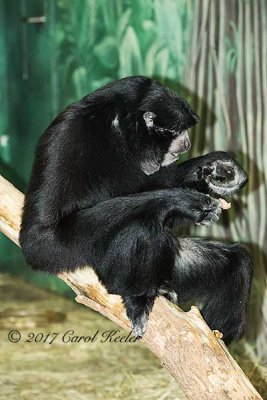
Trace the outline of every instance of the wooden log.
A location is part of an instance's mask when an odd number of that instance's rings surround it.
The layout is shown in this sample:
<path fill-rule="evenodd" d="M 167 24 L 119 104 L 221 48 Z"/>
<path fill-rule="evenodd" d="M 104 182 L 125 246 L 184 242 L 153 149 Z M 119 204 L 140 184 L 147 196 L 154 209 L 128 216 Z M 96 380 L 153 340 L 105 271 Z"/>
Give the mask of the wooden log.
<path fill-rule="evenodd" d="M 262 399 L 239 366 L 231 356 L 223 342 L 218 331 L 213 332 L 207 325 L 196 307 L 192 307 L 189 312 L 184 312 L 160 296 L 156 301 L 149 319 L 147 331 L 142 341 L 160 360 L 163 366 L 167 368 L 184 391 L 187 399 L 192 400 L 257 400 Z M 130 330 L 130 324 L 119 296 L 109 295 L 99 281 L 92 268 L 88 267 L 70 273 L 63 273 L 58 276 L 76 292 L 76 301 L 85 305 L 99 312 L 126 330 Z M 17 244 L 21 219 L 21 213 L 24 196 L 12 184 L 0 176 L 0 230 L 8 237 Z"/>

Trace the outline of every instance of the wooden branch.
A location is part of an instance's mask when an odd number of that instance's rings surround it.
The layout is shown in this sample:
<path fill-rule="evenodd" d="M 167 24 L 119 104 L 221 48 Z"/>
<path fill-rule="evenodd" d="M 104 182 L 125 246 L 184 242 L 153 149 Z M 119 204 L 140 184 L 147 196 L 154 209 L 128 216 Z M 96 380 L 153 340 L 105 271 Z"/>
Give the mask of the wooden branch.
<path fill-rule="evenodd" d="M 204 321 L 196 307 L 192 307 L 189 312 L 184 312 L 160 296 L 156 301 L 149 319 L 148 328 L 142 342 L 159 358 L 161 362 L 171 373 L 185 392 L 187 399 L 210 400 L 257 400 L 262 399 L 239 366 L 231 356 L 223 342 L 218 338 L 219 334 L 211 331 Z M 72 288 L 77 295 L 76 300 L 81 303 L 99 312 L 126 330 L 130 330 L 130 324 L 127 318 L 119 296 L 109 295 L 99 281 L 91 268 L 87 267 L 72 273 L 64 273 L 59 276 L 66 284 Z M 23 195 L 9 182 L 0 176 L 0 230 L 14 242 L 18 245 L 18 239 L 23 201 Z"/>

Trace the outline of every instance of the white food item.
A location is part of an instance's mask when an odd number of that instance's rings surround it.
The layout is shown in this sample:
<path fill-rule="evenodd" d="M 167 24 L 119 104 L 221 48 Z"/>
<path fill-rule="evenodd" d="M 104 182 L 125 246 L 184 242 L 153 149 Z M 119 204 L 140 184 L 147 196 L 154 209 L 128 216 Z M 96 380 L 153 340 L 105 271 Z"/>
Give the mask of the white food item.
<path fill-rule="evenodd" d="M 218 200 L 220 201 L 220 205 L 222 209 L 227 210 L 231 208 L 231 203 L 229 203 L 225 200 L 221 198 Z"/>

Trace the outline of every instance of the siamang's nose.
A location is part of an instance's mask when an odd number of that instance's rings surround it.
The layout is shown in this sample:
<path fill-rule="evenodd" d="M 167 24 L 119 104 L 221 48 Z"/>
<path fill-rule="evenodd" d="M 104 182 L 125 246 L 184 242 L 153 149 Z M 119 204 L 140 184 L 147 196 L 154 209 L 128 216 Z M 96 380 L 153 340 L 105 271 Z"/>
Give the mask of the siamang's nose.
<path fill-rule="evenodd" d="M 184 143 L 184 147 L 186 151 L 190 149 L 191 145 L 191 144 L 189 139 L 185 139 Z"/>

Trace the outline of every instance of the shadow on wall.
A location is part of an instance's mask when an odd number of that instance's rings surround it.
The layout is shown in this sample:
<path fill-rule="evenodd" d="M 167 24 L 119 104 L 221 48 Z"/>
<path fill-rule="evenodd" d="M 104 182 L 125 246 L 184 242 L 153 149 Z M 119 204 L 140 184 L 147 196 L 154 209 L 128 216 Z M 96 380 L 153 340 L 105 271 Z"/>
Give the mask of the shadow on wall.
<path fill-rule="evenodd" d="M 203 148 L 204 146 L 205 129 L 209 126 L 213 126 L 216 121 L 216 116 L 212 109 L 210 108 L 205 100 L 197 95 L 195 92 L 193 92 L 179 82 L 175 81 L 159 76 L 154 76 L 153 78 L 169 88 L 170 89 L 175 92 L 180 96 L 186 99 L 194 111 L 201 110 L 201 114 L 200 116 L 201 120 L 197 127 L 192 129 L 193 135 L 194 135 L 196 128 L 201 141 L 201 138 L 203 138 L 203 144 L 200 140 L 200 148 Z M 191 156 L 190 151 L 189 154 Z"/>
<path fill-rule="evenodd" d="M 262 312 L 265 290 L 265 278 L 267 271 L 267 256 L 263 249 L 256 243 L 246 243 L 254 259 L 255 269 L 251 295 L 251 299 L 248 312 L 248 321 L 246 337 L 251 340 L 257 338 L 262 330 L 263 317 Z M 238 219 L 242 220 L 247 220 L 247 200 L 249 194 L 258 191 L 261 185 L 265 185 L 265 179 L 263 171 L 258 167 L 257 163 L 245 154 L 238 151 L 236 152 L 229 151 L 230 155 L 242 165 L 246 163 L 246 168 L 249 174 L 249 181 L 246 187 L 242 191 L 231 198 L 232 208 L 232 213 L 223 213 L 218 226 L 221 225 L 227 236 L 231 238 L 231 233 L 230 226 Z M 156 76 L 154 78 L 171 89 L 179 95 L 185 98 L 194 110 L 201 110 L 201 120 L 197 128 L 193 129 L 192 135 L 197 131 L 199 150 L 205 148 L 204 141 L 206 128 L 215 124 L 216 120 L 216 116 L 205 101 L 196 94 L 178 82 Z M 183 159 L 187 159 L 197 154 L 192 154 L 194 151 L 192 146 L 192 151 L 184 155 Z M 212 237 L 204 235 L 209 239 L 215 239 L 222 240 L 222 237 L 216 237 L 216 233 Z M 247 224 L 252 224 L 255 222 L 248 219 Z M 190 234 L 188 228 L 183 234 Z M 242 192 L 246 192 L 246 196 L 242 196 Z"/>

